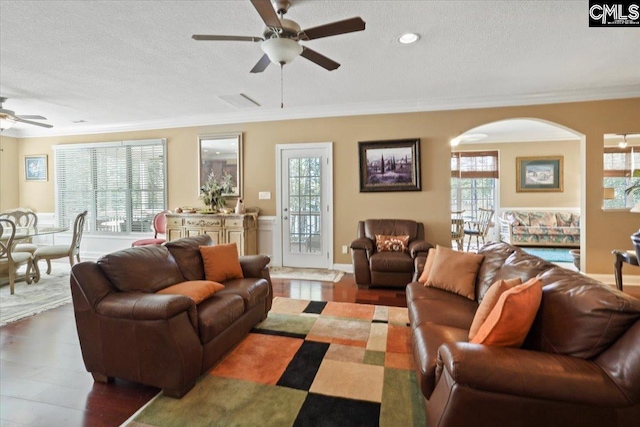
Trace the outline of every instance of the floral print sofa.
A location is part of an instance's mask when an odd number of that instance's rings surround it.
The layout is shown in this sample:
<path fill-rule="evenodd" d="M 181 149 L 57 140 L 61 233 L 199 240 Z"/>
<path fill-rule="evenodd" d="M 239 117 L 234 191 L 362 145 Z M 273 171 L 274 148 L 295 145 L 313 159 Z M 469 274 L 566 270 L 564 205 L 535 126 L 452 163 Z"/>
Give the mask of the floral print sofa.
<path fill-rule="evenodd" d="M 512 245 L 523 246 L 555 246 L 576 247 L 580 246 L 580 213 L 564 211 L 531 211 L 509 210 L 503 212 L 499 218 L 500 226 L 500 239 Z"/>

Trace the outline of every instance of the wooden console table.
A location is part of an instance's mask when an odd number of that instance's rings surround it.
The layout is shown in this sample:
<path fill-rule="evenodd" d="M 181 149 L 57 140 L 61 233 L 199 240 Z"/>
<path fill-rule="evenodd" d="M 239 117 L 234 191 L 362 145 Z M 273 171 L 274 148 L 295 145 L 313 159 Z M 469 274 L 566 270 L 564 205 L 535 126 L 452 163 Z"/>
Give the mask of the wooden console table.
<path fill-rule="evenodd" d="M 177 214 L 167 214 L 167 220 L 166 235 L 168 241 L 175 240 L 183 237 L 194 236 L 202 234 L 208 234 L 212 239 L 215 244 L 236 243 L 239 255 L 250 255 L 257 254 L 257 214 Z"/>
<path fill-rule="evenodd" d="M 627 263 L 636 266 L 640 266 L 635 251 L 627 251 L 613 250 L 612 253 L 615 257 L 614 264 L 614 270 L 616 283 L 616 287 L 620 290 L 624 289 L 623 288 L 622 277 L 622 267 L 623 263 Z"/>

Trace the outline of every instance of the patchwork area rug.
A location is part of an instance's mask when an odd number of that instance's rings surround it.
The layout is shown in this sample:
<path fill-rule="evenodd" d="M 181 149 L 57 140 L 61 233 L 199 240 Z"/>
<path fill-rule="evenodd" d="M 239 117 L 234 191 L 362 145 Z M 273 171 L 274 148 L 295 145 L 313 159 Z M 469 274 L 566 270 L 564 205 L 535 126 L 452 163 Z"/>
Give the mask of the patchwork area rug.
<path fill-rule="evenodd" d="M 60 263 L 52 262 L 52 270 L 51 275 L 46 275 L 46 262 L 40 262 L 41 278 L 39 282 L 28 284 L 24 281 L 16 281 L 14 295 L 11 295 L 8 280 L 0 286 L 0 326 L 46 311 L 67 303 L 71 302 L 71 293 L 69 281 L 70 268 L 69 263 Z M 24 272 L 24 268 L 19 271 L 20 275 Z"/>
<path fill-rule="evenodd" d="M 568 251 L 571 249 L 561 248 L 533 248 L 523 247 L 522 249 L 526 252 L 530 254 L 541 258 L 547 261 L 552 262 L 556 262 L 573 263 L 573 258 Z"/>
<path fill-rule="evenodd" d="M 410 335 L 406 308 L 276 298 L 268 318 L 206 375 L 202 376 L 194 388 L 181 399 L 168 398 L 160 394 L 126 423 L 127 427 L 158 426 L 245 426 L 249 427 L 318 426 L 425 426 L 424 402 L 412 367 Z"/>
<path fill-rule="evenodd" d="M 301 268 L 279 267 L 270 267 L 270 277 L 277 279 L 310 280 L 311 281 L 321 281 L 338 282 L 343 277 L 344 272 L 336 270 L 321 269 Z"/>

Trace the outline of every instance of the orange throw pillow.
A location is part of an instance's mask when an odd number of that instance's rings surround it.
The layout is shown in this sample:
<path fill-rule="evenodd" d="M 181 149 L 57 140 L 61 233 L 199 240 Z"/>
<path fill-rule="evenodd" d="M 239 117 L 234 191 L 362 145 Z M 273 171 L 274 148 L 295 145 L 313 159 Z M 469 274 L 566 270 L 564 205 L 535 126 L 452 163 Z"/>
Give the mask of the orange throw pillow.
<path fill-rule="evenodd" d="M 504 280 L 500 280 L 492 284 L 486 293 L 475 314 L 469 331 L 469 340 L 473 339 L 481 326 L 484 323 L 491 311 L 497 303 L 500 296 L 509 289 L 522 284 L 521 278 L 519 278 Z"/>
<path fill-rule="evenodd" d="M 478 332 L 470 342 L 492 346 L 509 347 L 520 347 L 524 341 L 530 329 L 535 318 L 542 299 L 542 283 L 539 279 L 533 278 L 523 284 L 515 287 L 503 293 L 485 321 L 479 328 Z"/>
<path fill-rule="evenodd" d="M 409 235 L 401 235 L 397 236 L 389 235 L 381 235 L 375 234 L 376 244 L 376 250 L 379 252 L 404 252 L 408 250 Z"/>
<path fill-rule="evenodd" d="M 422 272 L 418 280 L 419 283 L 426 284 L 427 281 L 431 270 L 433 265 L 433 262 L 435 258 L 435 254 L 436 250 L 435 248 L 430 248 L 428 252 L 427 258 Z"/>
<path fill-rule="evenodd" d="M 475 283 L 478 270 L 484 258 L 484 255 L 455 251 L 449 248 L 437 245 L 432 267 L 425 285 L 449 291 L 466 297 L 472 300 L 475 300 Z"/>
<path fill-rule="evenodd" d="M 236 243 L 210 246 L 199 246 L 200 252 L 203 259 L 205 279 L 216 282 L 222 282 L 226 280 L 243 278 L 243 272 L 239 260 Z"/>
<path fill-rule="evenodd" d="M 224 285 L 216 282 L 205 280 L 196 280 L 194 281 L 187 281 L 170 286 L 157 292 L 159 294 L 175 294 L 184 295 L 192 299 L 196 305 L 213 295 L 220 290 L 224 289 Z"/>

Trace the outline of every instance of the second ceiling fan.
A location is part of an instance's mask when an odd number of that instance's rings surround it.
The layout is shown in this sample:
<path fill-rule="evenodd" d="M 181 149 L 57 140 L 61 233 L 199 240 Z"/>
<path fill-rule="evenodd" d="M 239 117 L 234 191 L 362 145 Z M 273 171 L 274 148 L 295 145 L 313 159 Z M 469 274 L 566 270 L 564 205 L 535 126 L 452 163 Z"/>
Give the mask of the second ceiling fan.
<path fill-rule="evenodd" d="M 271 62 L 282 65 L 292 62 L 299 55 L 313 62 L 330 71 L 338 68 L 340 64 L 321 54 L 303 45 L 298 42 L 365 30 L 365 23 L 360 17 L 356 17 L 303 30 L 296 22 L 283 18 L 291 5 L 288 0 L 274 0 L 273 6 L 271 0 L 250 0 L 267 27 L 264 31 L 262 37 L 218 35 L 192 35 L 193 39 L 201 41 L 240 41 L 261 42 L 261 48 L 265 53 L 253 68 L 250 73 L 262 73 Z"/>

